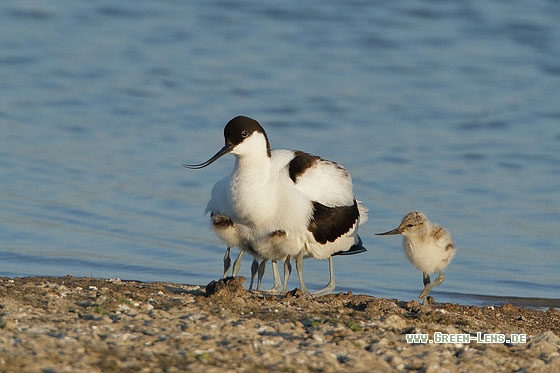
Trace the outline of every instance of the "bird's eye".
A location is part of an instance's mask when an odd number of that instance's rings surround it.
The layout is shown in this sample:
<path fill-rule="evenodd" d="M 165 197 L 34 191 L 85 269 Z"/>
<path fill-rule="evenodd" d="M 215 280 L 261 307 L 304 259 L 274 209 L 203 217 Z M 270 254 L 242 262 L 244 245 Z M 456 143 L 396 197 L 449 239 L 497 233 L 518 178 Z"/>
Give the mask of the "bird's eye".
<path fill-rule="evenodd" d="M 242 134 L 243 139 L 244 138 L 248 137 L 249 133 L 246 131 L 242 131 L 241 136 Z"/>
<path fill-rule="evenodd" d="M 412 228 L 413 226 L 413 224 L 408 224 L 407 226 L 408 228 Z"/>

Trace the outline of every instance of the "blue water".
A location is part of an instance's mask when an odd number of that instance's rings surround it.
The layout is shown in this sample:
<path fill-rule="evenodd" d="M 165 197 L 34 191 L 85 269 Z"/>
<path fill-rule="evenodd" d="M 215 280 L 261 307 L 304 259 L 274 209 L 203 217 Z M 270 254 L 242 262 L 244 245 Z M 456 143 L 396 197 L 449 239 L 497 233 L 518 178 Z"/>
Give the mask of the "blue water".
<path fill-rule="evenodd" d="M 370 208 L 370 220 L 360 231 L 368 253 L 334 259 L 338 290 L 406 300 L 415 299 L 422 287 L 422 275 L 409 264 L 396 237 L 378 237 L 373 234 L 394 228 L 406 212 L 417 208 L 452 232 L 459 252 L 446 271 L 446 281 L 432 292 L 436 300 L 472 304 L 489 303 L 488 299 L 547 298 L 558 307 L 560 274 L 560 4 L 555 1 L 480 1 L 359 2 L 318 1 L 273 3 L 212 1 L 127 1 L 3 2 L 0 9 L 0 276 L 68 275 L 204 284 L 221 276 L 224 247 L 214 235 L 203 212 L 213 183 L 231 171 L 233 160 L 230 156 L 201 171 L 186 170 L 179 165 L 204 161 L 223 144 L 222 128 L 235 114 L 256 117 L 267 130 L 273 148 L 301 149 L 341 163 L 353 174 L 356 195 Z M 306 260 L 304 273 L 310 290 L 321 288 L 328 279 L 327 261 Z M 249 275 L 250 259 L 246 258 L 240 273 Z M 270 270 L 265 277 L 265 288 L 271 286 Z M 297 287 L 297 276 L 291 276 L 290 288 Z"/>

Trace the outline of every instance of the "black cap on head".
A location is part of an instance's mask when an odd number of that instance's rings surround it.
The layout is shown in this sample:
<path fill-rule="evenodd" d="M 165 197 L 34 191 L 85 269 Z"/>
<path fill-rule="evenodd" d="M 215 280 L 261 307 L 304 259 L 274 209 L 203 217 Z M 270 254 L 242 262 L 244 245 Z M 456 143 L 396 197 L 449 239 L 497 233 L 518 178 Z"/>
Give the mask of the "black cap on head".
<path fill-rule="evenodd" d="M 270 147 L 267 136 L 265 131 L 259 123 L 255 120 L 249 117 L 243 116 L 236 116 L 227 123 L 224 129 L 224 133 L 225 143 L 227 145 L 235 146 L 239 144 L 246 138 L 250 136 L 255 132 L 262 133 L 266 139 L 267 147 L 267 153 L 270 157 Z"/>
<path fill-rule="evenodd" d="M 257 121 L 251 118 L 244 116 L 237 116 L 229 121 L 224 128 L 225 145 L 213 156 L 208 160 L 199 164 L 183 164 L 184 167 L 192 169 L 198 169 L 203 168 L 211 164 L 225 154 L 229 153 L 246 138 L 257 132 L 263 134 L 266 142 L 266 149 L 268 157 L 271 157 L 270 147 L 266 133 Z"/>

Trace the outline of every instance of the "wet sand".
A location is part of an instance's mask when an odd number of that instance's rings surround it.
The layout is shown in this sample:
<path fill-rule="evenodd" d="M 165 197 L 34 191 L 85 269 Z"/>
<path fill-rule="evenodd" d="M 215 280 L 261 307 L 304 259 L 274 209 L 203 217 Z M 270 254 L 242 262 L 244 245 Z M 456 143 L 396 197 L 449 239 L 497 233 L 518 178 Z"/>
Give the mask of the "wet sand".
<path fill-rule="evenodd" d="M 560 371 L 560 312 L 553 308 L 540 311 L 519 308 L 508 304 L 498 307 L 483 307 L 443 304 L 420 305 L 415 301 L 408 302 L 348 293 L 338 293 L 317 298 L 303 295 L 297 289 L 283 296 L 243 290 L 244 277 L 228 278 L 206 286 L 67 277 L 0 278 L 0 372 L 168 372 L 191 371 L 218 372 L 264 372 L 272 370 L 290 372 L 355 372 L 388 371 L 445 372 L 478 371 L 511 371 L 543 372 Z M 450 338 L 455 334 L 478 336 L 478 340 L 437 343 L 407 343 L 407 334 L 427 334 L 429 338 Z M 526 342 L 512 343 L 511 339 L 526 337 Z"/>

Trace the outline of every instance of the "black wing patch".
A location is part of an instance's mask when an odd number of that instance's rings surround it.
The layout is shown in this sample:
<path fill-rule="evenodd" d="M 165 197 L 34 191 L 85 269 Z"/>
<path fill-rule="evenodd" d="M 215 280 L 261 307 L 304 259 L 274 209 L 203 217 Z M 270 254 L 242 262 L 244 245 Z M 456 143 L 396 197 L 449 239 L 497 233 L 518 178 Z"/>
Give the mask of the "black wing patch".
<path fill-rule="evenodd" d="M 300 151 L 295 151 L 295 157 L 290 161 L 289 166 L 289 175 L 293 182 L 296 183 L 299 176 L 300 176 L 308 169 L 314 166 L 321 158 L 318 156 L 313 155 Z"/>
<path fill-rule="evenodd" d="M 356 223 L 359 217 L 359 212 L 356 200 L 354 200 L 354 204 L 350 206 L 345 206 L 329 207 L 317 202 L 313 202 L 314 213 L 309 225 L 308 229 L 313 235 L 316 241 L 322 244 L 326 244 L 328 242 L 333 242 L 340 237 L 349 231 Z"/>

